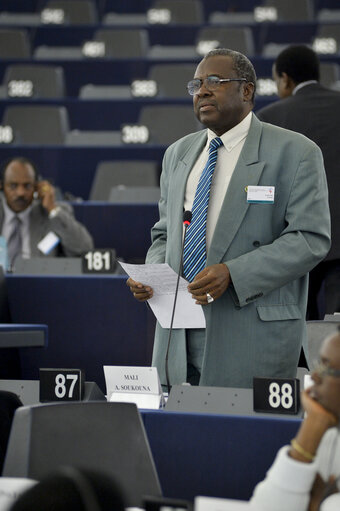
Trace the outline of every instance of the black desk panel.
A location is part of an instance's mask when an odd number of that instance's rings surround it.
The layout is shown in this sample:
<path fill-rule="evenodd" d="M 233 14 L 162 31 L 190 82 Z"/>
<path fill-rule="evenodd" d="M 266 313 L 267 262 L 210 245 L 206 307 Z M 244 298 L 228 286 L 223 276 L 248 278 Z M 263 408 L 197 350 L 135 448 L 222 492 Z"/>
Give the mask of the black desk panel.
<path fill-rule="evenodd" d="M 286 444 L 295 436 L 301 421 L 297 419 L 280 419 L 204 414 L 181 413 L 161 411 L 142 411 L 142 416 L 163 491 L 165 497 L 193 500 L 196 495 L 246 500 L 250 498 L 256 484 L 261 481 L 272 464 L 279 448 Z"/>
<path fill-rule="evenodd" d="M 126 276 L 96 276 L 72 277 L 24 276 L 8 275 L 7 280 L 10 310 L 13 323 L 38 323 L 48 325 L 49 343 L 46 348 L 26 348 L 20 350 L 23 379 L 39 379 L 39 367 L 72 368 L 81 368 L 85 370 L 86 381 L 95 381 L 105 393 L 105 384 L 103 365 L 113 365 L 150 366 L 154 327 L 154 317 L 145 305 L 134 300 L 126 285 Z"/>
<path fill-rule="evenodd" d="M 157 204 L 112 204 L 104 202 L 94 202 L 91 201 L 82 203 L 73 203 L 75 214 L 78 220 L 84 224 L 92 235 L 94 239 L 95 248 L 115 248 L 118 257 L 122 257 L 125 261 L 136 262 L 139 260 L 144 260 L 147 251 L 151 244 L 151 237 L 150 232 L 151 228 L 158 219 L 158 208 Z"/>

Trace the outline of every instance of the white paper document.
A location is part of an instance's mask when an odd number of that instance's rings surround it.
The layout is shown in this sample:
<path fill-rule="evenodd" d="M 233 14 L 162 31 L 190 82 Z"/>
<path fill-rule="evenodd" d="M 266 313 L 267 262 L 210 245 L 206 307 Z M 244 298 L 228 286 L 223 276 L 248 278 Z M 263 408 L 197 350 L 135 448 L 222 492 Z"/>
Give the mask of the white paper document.
<path fill-rule="evenodd" d="M 231 499 L 214 498 L 212 497 L 196 496 L 194 503 L 194 511 L 239 511 L 243 510 L 256 511 L 261 511 L 252 503 L 247 501 L 243 501 Z"/>
<path fill-rule="evenodd" d="M 163 328 L 169 328 L 170 326 L 177 280 L 177 274 L 167 263 L 161 264 L 144 264 L 140 265 L 130 264 L 120 262 L 121 266 L 132 279 L 151 287 L 153 290 L 153 297 L 148 302 L 152 310 L 160 324 Z M 174 329 L 183 328 L 205 328 L 205 317 L 201 305 L 196 304 L 192 296 L 187 289 L 188 283 L 184 278 L 180 277 L 173 326 Z"/>

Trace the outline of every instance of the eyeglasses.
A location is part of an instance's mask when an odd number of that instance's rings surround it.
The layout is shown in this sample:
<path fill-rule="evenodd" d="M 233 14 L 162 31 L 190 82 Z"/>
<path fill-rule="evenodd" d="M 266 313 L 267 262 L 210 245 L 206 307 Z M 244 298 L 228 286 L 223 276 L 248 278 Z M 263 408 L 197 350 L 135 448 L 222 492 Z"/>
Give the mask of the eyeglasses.
<path fill-rule="evenodd" d="M 244 78 L 230 78 L 222 79 L 216 76 L 207 76 L 204 80 L 200 79 L 194 79 L 188 82 L 187 87 L 188 93 L 193 96 L 197 93 L 203 84 L 207 90 L 212 91 L 217 90 L 222 82 L 243 81 L 248 81 Z"/>
<path fill-rule="evenodd" d="M 329 376 L 340 378 L 340 369 L 335 369 L 328 366 L 322 362 L 315 361 L 313 364 L 313 372 L 317 373 L 320 377 Z"/>

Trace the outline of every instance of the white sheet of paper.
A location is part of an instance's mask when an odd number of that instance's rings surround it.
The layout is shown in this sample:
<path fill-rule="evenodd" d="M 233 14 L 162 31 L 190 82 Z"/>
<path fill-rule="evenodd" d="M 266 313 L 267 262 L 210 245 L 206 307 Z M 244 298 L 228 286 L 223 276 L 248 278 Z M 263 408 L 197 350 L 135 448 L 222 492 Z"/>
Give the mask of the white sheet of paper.
<path fill-rule="evenodd" d="M 177 280 L 177 274 L 167 263 L 159 264 L 149 264 L 136 265 L 119 262 L 128 275 L 134 280 L 142 283 L 151 287 L 154 293 L 152 298 L 148 302 L 152 310 L 160 324 L 163 328 L 169 328 L 170 326 Z M 195 304 L 195 301 L 187 289 L 188 283 L 184 278 L 180 277 L 178 292 L 173 325 L 173 329 L 184 328 L 205 328 L 206 324 L 202 306 Z"/>
<path fill-rule="evenodd" d="M 60 242 L 60 238 L 52 231 L 50 231 L 37 245 L 38 249 L 44 254 L 46 255 L 47 254 Z"/>
<path fill-rule="evenodd" d="M 254 504 L 247 501 L 243 501 L 231 499 L 226 499 L 210 497 L 196 496 L 194 503 L 194 507 L 195 511 L 239 511 L 244 510 L 259 511 Z"/>

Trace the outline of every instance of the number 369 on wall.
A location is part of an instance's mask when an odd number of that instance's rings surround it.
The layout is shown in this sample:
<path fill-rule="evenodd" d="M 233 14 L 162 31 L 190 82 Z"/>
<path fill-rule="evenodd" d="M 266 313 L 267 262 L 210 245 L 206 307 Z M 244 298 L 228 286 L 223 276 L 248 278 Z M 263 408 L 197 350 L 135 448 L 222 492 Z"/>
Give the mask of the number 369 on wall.
<path fill-rule="evenodd" d="M 290 379 L 276 378 L 278 379 L 266 378 L 254 378 L 253 384 L 254 398 L 254 411 L 258 412 L 262 412 L 282 414 L 298 414 L 300 407 L 300 389 L 299 380 L 295 378 Z"/>

